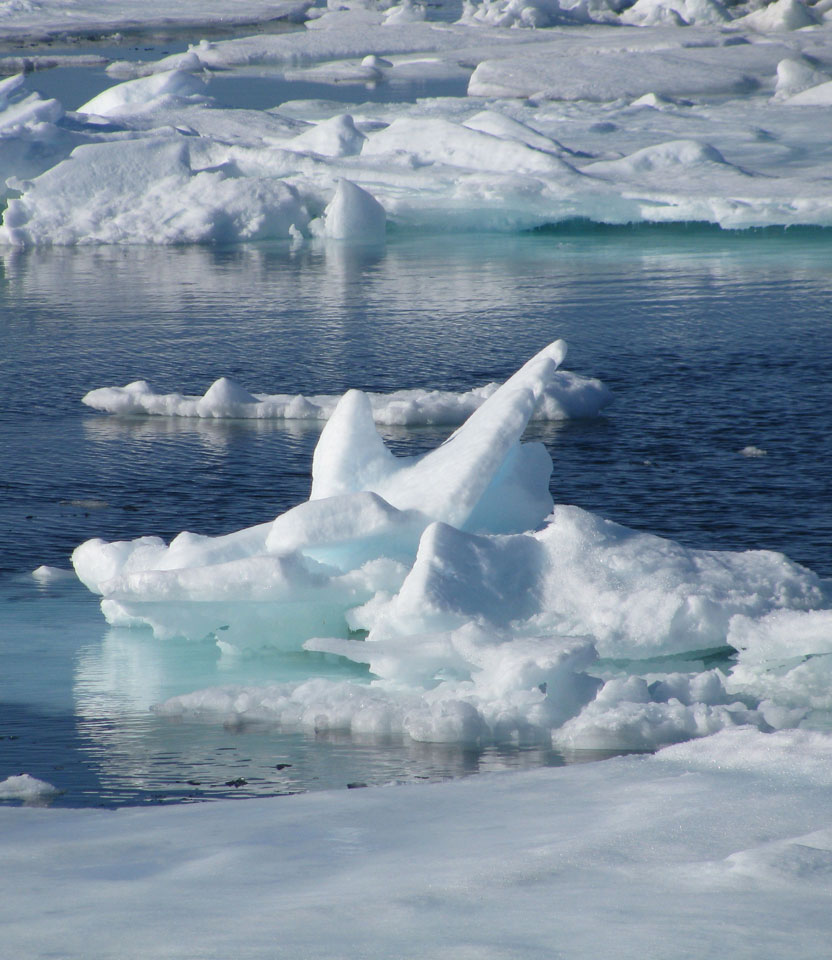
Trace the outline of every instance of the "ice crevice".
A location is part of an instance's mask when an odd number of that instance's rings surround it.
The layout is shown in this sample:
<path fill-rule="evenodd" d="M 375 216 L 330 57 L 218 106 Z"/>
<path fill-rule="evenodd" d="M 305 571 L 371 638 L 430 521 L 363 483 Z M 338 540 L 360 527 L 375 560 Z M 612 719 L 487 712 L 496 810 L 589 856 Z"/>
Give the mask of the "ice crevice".
<path fill-rule="evenodd" d="M 552 742 L 565 748 L 646 749 L 747 725 L 766 731 L 812 723 L 813 712 L 832 708 L 828 690 L 830 585 L 782 555 L 767 551 L 719 552 L 692 548 L 611 522 L 575 506 L 554 503 L 549 490 L 552 460 L 543 445 L 522 441 L 525 427 L 559 375 L 566 344 L 556 340 L 488 395 L 444 443 L 420 457 L 395 457 L 377 433 L 373 405 L 366 394 L 352 389 L 339 400 L 321 434 L 313 459 L 310 498 L 272 520 L 219 538 L 182 532 L 168 544 L 154 537 L 111 543 L 94 538 L 73 552 L 75 573 L 102 598 L 102 611 L 111 625 L 151 627 L 160 643 L 213 637 L 227 656 L 273 649 L 294 654 L 329 654 L 368 668 L 368 680 L 317 677 L 312 657 L 307 680 L 245 688 L 213 688 L 166 699 L 155 708 L 162 714 L 264 720 L 290 727 L 348 730 L 357 735 L 405 734 L 417 740 L 465 742 Z M 224 385 L 223 403 L 264 402 Z M 696 651 L 723 650 L 716 667 Z"/>

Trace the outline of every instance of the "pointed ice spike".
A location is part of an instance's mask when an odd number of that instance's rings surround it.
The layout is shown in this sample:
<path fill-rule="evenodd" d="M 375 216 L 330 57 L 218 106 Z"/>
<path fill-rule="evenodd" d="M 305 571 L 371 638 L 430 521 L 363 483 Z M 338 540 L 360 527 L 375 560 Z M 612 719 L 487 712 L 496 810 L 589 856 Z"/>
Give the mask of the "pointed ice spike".
<path fill-rule="evenodd" d="M 399 468 L 396 459 L 386 447 L 376 428 L 369 398 L 360 390 L 349 390 L 341 399 L 324 427 L 313 456 L 311 500 L 365 490 L 376 491 L 377 483 Z"/>
<path fill-rule="evenodd" d="M 369 403 L 365 395 L 353 390 L 344 397 L 323 432 L 314 456 L 312 499 L 359 490 L 373 490 L 398 509 L 415 509 L 457 527 L 463 527 L 518 443 L 541 395 L 566 353 L 566 344 L 559 340 L 549 345 L 528 362 L 501 387 L 441 446 L 423 457 L 412 459 L 395 459 L 385 447 L 375 428 Z"/>

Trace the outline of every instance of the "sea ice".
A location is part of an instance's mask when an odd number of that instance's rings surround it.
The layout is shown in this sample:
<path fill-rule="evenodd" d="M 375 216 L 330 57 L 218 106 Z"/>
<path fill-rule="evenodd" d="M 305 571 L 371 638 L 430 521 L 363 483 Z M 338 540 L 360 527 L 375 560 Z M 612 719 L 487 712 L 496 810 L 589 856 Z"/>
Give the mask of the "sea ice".
<path fill-rule="evenodd" d="M 800 724 L 828 705 L 815 691 L 826 670 L 830 586 L 780 554 L 765 551 L 723 552 L 696 550 L 612 523 L 574 506 L 554 505 L 548 486 L 553 463 L 542 445 L 520 442 L 527 423 L 559 377 L 566 344 L 558 340 L 535 356 L 501 387 L 488 391 L 462 426 L 434 451 L 415 458 L 393 456 L 377 432 L 369 396 L 355 389 L 344 394 L 326 422 L 314 454 L 310 499 L 267 523 L 219 538 L 182 533 L 168 545 L 152 536 L 129 542 L 87 541 L 72 556 L 77 575 L 102 596 L 102 612 L 114 626 L 148 625 L 161 638 L 214 638 L 226 653 L 263 647 L 333 654 L 368 666 L 371 683 L 313 677 L 301 683 L 199 691 L 169 699 L 156 708 L 163 714 L 265 719 L 285 725 L 380 735 L 396 732 L 425 741 L 552 741 L 567 748 L 648 749 L 740 725 L 767 730 Z M 123 389 L 105 388 L 100 406 L 111 409 L 135 397 L 155 400 L 157 412 L 213 406 L 231 415 L 264 402 L 228 381 L 218 381 L 204 398 L 160 397 L 140 382 Z M 781 660 L 819 658 L 802 700 Z M 723 658 L 723 675 L 698 661 L 711 654 Z"/>
<path fill-rule="evenodd" d="M 768 735 L 739 727 L 661 751 L 653 757 L 633 757 L 388 789 L 320 792 L 291 797 L 181 805 L 148 805 L 116 811 L 0 809 L 0 856 L 3 862 L 4 943 L 11 955 L 158 958 L 287 956 L 363 957 L 379 960 L 401 955 L 420 960 L 446 956 L 498 960 L 549 960 L 556 951 L 575 960 L 612 956 L 628 960 L 657 955 L 669 960 L 727 954 L 738 960 L 803 960 L 826 955 L 832 887 L 829 797 L 832 750 L 828 736 L 791 730 Z M 324 901 L 331 923 L 320 923 Z"/>
<path fill-rule="evenodd" d="M 229 378 L 221 378 L 211 385 L 202 397 L 156 393 L 146 381 L 136 381 L 123 387 L 102 387 L 89 391 L 81 400 L 94 409 L 120 415 L 147 415 L 217 419 L 272 419 L 326 421 L 332 414 L 341 397 L 332 395 L 252 394 Z M 375 423 L 388 426 L 459 425 L 499 388 L 497 383 L 490 383 L 463 393 L 420 389 L 398 390 L 387 393 L 366 393 Z M 613 395 L 600 381 L 563 370 L 556 370 L 543 389 L 531 417 L 532 421 L 546 421 L 596 416 L 611 400 Z"/>
<path fill-rule="evenodd" d="M 47 782 L 24 773 L 19 775 L 9 777 L 0 782 L 0 800 L 20 800 L 28 804 L 48 802 L 56 797 L 60 792 L 57 788 Z"/>
<path fill-rule="evenodd" d="M 1 179 L 9 184 L 0 242 L 10 244 L 222 242 L 274 238 L 298 241 L 323 236 L 346 242 L 379 242 L 382 216 L 394 230 L 517 231 L 580 217 L 604 223 L 701 220 L 733 228 L 773 225 L 832 225 L 832 189 L 826 172 L 832 159 L 824 119 L 831 103 L 830 10 L 785 0 L 752 11 L 707 0 L 642 0 L 626 9 L 617 3 L 489 2 L 467 9 L 457 24 L 425 22 L 417 5 L 397 5 L 386 11 L 370 3 L 319 12 L 299 31 L 200 42 L 154 63 L 111 64 L 116 83 L 70 114 L 62 104 L 27 93 L 25 78 L 4 80 L 0 97 Z M 322 116 L 311 104 L 278 102 L 270 110 L 232 110 L 213 97 L 212 76 L 222 71 L 242 71 L 292 82 L 388 84 L 468 76 L 468 96 L 335 107 Z M 507 25 L 570 24 L 542 29 L 505 29 Z"/>

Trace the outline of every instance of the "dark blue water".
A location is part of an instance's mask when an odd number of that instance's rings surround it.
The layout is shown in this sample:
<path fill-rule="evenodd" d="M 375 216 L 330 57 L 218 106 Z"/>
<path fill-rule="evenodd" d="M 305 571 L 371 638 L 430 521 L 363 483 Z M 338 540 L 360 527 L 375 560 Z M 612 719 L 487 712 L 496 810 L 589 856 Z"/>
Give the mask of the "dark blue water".
<path fill-rule="evenodd" d="M 386 251 L 300 250 L 277 244 L 219 248 L 117 248 L 0 252 L 0 779 L 25 770 L 67 790 L 60 803 L 108 804 L 286 792 L 351 783 L 450 776 L 508 765 L 563 761 L 547 749 L 475 751 L 392 742 L 360 744 L 260 728 L 228 729 L 156 719 L 147 710 L 156 699 L 219 682 L 262 682 L 292 674 L 293 664 L 250 661 L 222 665 L 214 648 L 164 646 L 142 631 L 108 630 L 92 597 L 70 579 L 39 584 L 28 574 L 41 564 L 67 567 L 72 548 L 90 536 L 118 539 L 191 530 L 215 535 L 268 519 L 306 497 L 316 430 L 298 424 L 112 419 L 79 404 L 87 389 L 145 378 L 158 390 L 201 394 L 216 377 L 229 375 L 254 392 L 338 392 L 350 387 L 463 389 L 506 376 L 544 344 L 560 336 L 571 344 L 566 368 L 605 380 L 617 399 L 602 419 L 537 428 L 555 458 L 554 497 L 695 547 L 780 550 L 826 576 L 832 575 L 832 237 L 822 231 L 731 234 L 700 228 L 603 230 L 574 227 L 528 236 L 393 239 Z M 433 447 L 445 433 L 424 429 L 387 434 L 394 448 L 411 452 Z M 315 668 L 345 676 L 343 665 L 322 660 Z M 767 455 L 750 459 L 739 452 L 752 444 Z"/>

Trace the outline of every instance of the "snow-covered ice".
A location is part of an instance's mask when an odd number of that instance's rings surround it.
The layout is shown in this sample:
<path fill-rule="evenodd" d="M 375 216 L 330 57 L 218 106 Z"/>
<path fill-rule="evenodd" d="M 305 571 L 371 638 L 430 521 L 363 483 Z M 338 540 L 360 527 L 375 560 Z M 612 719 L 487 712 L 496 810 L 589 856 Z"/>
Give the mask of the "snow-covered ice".
<path fill-rule="evenodd" d="M 4 866 L 5 947 L 13 956 L 106 958 L 299 957 L 434 958 L 448 956 L 495 960 L 618 957 L 698 958 L 725 954 L 743 960 L 794 960 L 824 956 L 828 947 L 832 841 L 829 819 L 830 738 L 797 730 L 767 735 L 743 728 L 642 757 L 425 785 L 309 794 L 292 797 L 119 811 L 0 809 L 0 845 Z"/>
<path fill-rule="evenodd" d="M 489 1 L 468 5 L 457 24 L 425 21 L 417 4 L 387 8 L 364 4 L 308 11 L 306 27 L 290 32 L 193 43 L 188 51 L 148 63 L 111 63 L 114 83 L 76 110 L 29 92 L 24 78 L 12 77 L 0 87 L 0 117 L 6 202 L 0 242 L 14 244 L 222 242 L 271 238 L 380 242 L 388 230 L 517 231 L 580 217 L 604 223 L 706 221 L 730 228 L 832 224 L 829 128 L 832 106 L 832 54 L 829 5 L 786 0 L 765 6 L 727 6 L 707 0 L 641 0 L 634 4 Z M 212 94 L 211 76 L 231 71 L 283 80 L 388 85 L 429 78 L 469 76 L 468 96 L 345 105 L 277 102 L 268 110 L 227 109 Z"/>
<path fill-rule="evenodd" d="M 341 397 L 334 395 L 253 394 L 228 378 L 220 378 L 211 385 L 202 396 L 186 396 L 177 393 L 161 394 L 154 391 L 146 381 L 136 381 L 123 387 L 105 387 L 93 389 L 82 398 L 82 402 L 94 409 L 121 415 L 152 415 L 174 417 L 218 419 L 273 419 L 325 421 L 332 415 Z M 498 389 L 498 384 L 490 383 L 462 393 L 418 388 L 366 394 L 375 423 L 392 426 L 459 425 Z M 559 369 L 551 377 L 537 401 L 530 420 L 545 421 L 596 416 L 610 401 L 613 395 L 600 381 Z"/>
<path fill-rule="evenodd" d="M 55 798 L 60 792 L 55 786 L 25 773 L 9 777 L 0 782 L 0 800 L 19 800 L 29 804 L 44 804 Z"/>
<path fill-rule="evenodd" d="M 72 559 L 81 581 L 102 596 L 103 613 L 113 626 L 149 625 L 160 638 L 214 639 L 226 654 L 268 648 L 323 652 L 368 665 L 372 682 L 317 678 L 259 688 L 210 688 L 166 700 L 155 707 L 161 715 L 270 720 L 288 728 L 334 729 L 376 735 L 405 733 L 416 741 L 489 743 L 546 741 L 571 749 L 648 749 L 746 724 L 768 731 L 812 722 L 820 701 L 796 697 L 791 671 L 825 675 L 823 634 L 832 600 L 828 583 L 778 553 L 694 550 L 650 534 L 635 532 L 571 505 L 554 504 L 548 487 L 553 464 L 543 445 L 521 441 L 527 424 L 560 377 L 566 344 L 556 340 L 488 395 L 448 440 L 421 457 L 394 457 L 377 432 L 373 407 L 367 395 L 352 389 L 342 397 L 326 422 L 314 453 L 309 500 L 258 526 L 213 538 L 183 532 L 168 545 L 153 536 L 130 542 L 88 541 L 77 548 Z M 233 414 L 237 405 L 264 403 L 226 386 L 222 409 Z M 201 402 L 159 397 L 159 412 Z M 713 653 L 722 656 L 722 673 L 703 662 Z M 131 396 L 105 387 L 105 398 Z M 736 651 L 736 672 L 725 657 Z"/>
<path fill-rule="evenodd" d="M 695 550 L 558 502 L 557 471 L 544 447 L 522 439 L 528 421 L 595 415 L 611 397 L 602 383 L 558 369 L 564 346 L 555 342 L 504 383 L 453 393 L 415 389 L 341 397 L 255 393 L 224 377 L 199 396 L 155 392 L 145 381 L 91 390 L 83 402 L 110 413 L 184 417 L 308 419 L 326 423 L 313 460 L 310 499 L 253 527 L 215 538 L 184 531 L 172 540 L 89 541 L 76 548 L 73 566 L 113 625 L 149 628 L 170 644 L 213 638 L 226 658 L 267 649 L 328 654 L 368 668 L 367 680 L 310 676 L 281 684 L 197 689 L 172 698 L 160 695 L 152 669 L 129 679 L 161 717 L 200 717 L 208 723 L 266 720 L 290 728 L 451 743 L 547 743 L 564 750 L 658 751 L 653 755 L 437 785 L 251 801 L 155 810 L 95 811 L 0 809 L 6 946 L 14 956 L 234 957 L 674 957 L 823 957 L 829 942 L 832 584 L 776 552 Z M 3 41 L 198 22 L 189 50 L 147 63 L 112 62 L 108 87 L 81 106 L 39 96 L 22 73 L 0 81 L 0 243 L 11 245 L 228 242 L 281 239 L 291 244 L 378 244 L 408 231 L 518 231 L 578 218 L 607 223 L 706 221 L 730 228 L 832 224 L 832 5 L 795 0 L 727 5 L 710 0 L 466 2 L 459 23 L 435 22 L 419 3 L 211 3 L 176 11 L 150 4 L 11 0 L 0 3 Z M 467 78 L 467 96 L 360 103 L 297 99 L 260 110 L 224 107 L 213 81 L 223 73 L 294 82 L 396 84 Z M 457 426 L 448 441 L 420 458 L 395 457 L 374 424 Z M 307 22 L 292 32 L 215 39 L 213 26 L 277 17 Z M 1 798 L 42 804 L 55 791 L 23 772 L 0 783 Z M 739 437 L 734 448 L 752 472 L 766 451 Z"/>

